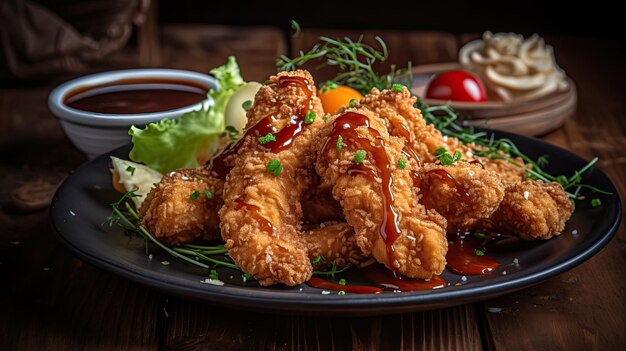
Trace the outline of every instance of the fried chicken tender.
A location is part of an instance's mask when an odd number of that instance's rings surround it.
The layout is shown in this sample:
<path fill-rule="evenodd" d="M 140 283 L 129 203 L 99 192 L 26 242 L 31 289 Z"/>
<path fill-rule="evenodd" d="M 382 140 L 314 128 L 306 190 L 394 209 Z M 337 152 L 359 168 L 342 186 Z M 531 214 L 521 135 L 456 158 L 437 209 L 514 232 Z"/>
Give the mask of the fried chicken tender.
<path fill-rule="evenodd" d="M 454 231 L 458 228 L 471 225 L 479 219 L 489 217 L 496 209 L 503 197 L 504 187 L 496 174 L 481 167 L 467 162 L 458 162 L 451 166 L 434 165 L 437 160 L 434 155 L 435 150 L 445 145 L 444 139 L 440 132 L 426 124 L 419 109 L 415 108 L 416 98 L 411 96 L 407 88 L 401 91 L 387 90 L 381 91 L 374 89 L 359 102 L 357 106 L 361 105 L 379 115 L 386 124 L 390 135 L 403 138 L 406 144 L 404 154 L 408 158 L 418 158 L 417 162 L 426 162 L 425 167 L 418 170 L 420 194 L 420 202 L 425 205 L 427 209 L 433 209 L 445 217 L 448 223 L 448 231 Z M 463 149 L 465 146 L 455 145 L 454 149 Z M 467 153 L 468 149 L 461 152 Z"/>
<path fill-rule="evenodd" d="M 159 183 L 149 193 L 139 210 L 141 217 L 141 222 L 156 238 L 173 245 L 180 245 L 201 238 L 208 240 L 220 238 L 219 229 L 219 219 L 217 212 L 222 205 L 221 195 L 223 182 L 210 176 L 204 166 L 193 169 L 180 169 L 165 175 Z M 196 192 L 200 193 L 198 197 L 193 200 L 190 196 Z M 205 190 L 210 192 L 213 196 L 210 200 L 205 194 Z"/>
<path fill-rule="evenodd" d="M 535 180 L 527 180 L 507 187 L 504 198 L 499 207 L 492 216 L 478 223 L 476 229 L 481 231 L 496 232 L 518 236 L 526 240 L 546 240 L 558 235 L 562 232 L 574 209 L 574 206 L 560 184 L 553 182 L 548 183 Z"/>
<path fill-rule="evenodd" d="M 279 144 L 281 138 L 280 133 L 296 123 L 294 116 L 302 118 L 307 109 L 316 113 L 316 118 L 310 124 L 302 123 L 300 134 L 293 137 L 287 147 L 277 152 L 263 151 L 258 140 L 259 135 L 247 133 L 238 143 L 237 157 L 224 185 L 224 205 L 219 212 L 221 233 L 231 257 L 242 270 L 254 276 L 262 286 L 280 283 L 292 286 L 308 280 L 313 272 L 305 242 L 301 235 L 300 220 L 302 213 L 300 201 L 303 192 L 308 186 L 306 172 L 311 162 L 310 145 L 324 123 L 322 105 L 317 97 L 313 80 L 307 71 L 281 72 L 270 78 L 257 94 L 252 108 L 247 112 L 248 122 L 247 129 L 254 127 L 260 122 L 270 124 Z M 267 171 L 270 160 L 277 160 L 282 168 L 280 173 Z M 307 82 L 306 86 L 301 86 L 298 82 Z M 267 143 L 265 147 L 273 144 Z"/>
<path fill-rule="evenodd" d="M 354 232 L 353 228 L 349 224 L 342 222 L 324 222 L 307 230 L 303 230 L 302 235 L 306 244 L 310 260 L 315 262 L 318 258 L 322 258 L 316 267 L 327 267 L 334 264 L 339 267 L 343 267 L 348 265 L 361 266 L 366 265 L 365 262 L 369 263 L 372 261 L 369 255 L 365 255 L 356 243 Z"/>
<path fill-rule="evenodd" d="M 379 262 L 407 277 L 418 278 L 430 278 L 434 274 L 440 274 L 445 266 L 445 255 L 447 251 L 447 243 L 445 235 L 446 220 L 434 211 L 428 211 L 418 202 L 412 186 L 411 169 L 399 169 L 397 165 L 405 142 L 400 138 L 390 137 L 383 120 L 371 111 L 362 108 L 345 110 L 343 113 L 328 120 L 317 142 L 320 150 L 315 168 L 325 184 L 331 185 L 334 198 L 341 203 L 347 222 L 355 229 L 355 242 L 365 255 L 371 255 Z M 397 238 L 392 242 L 393 252 L 390 256 L 384 235 L 391 236 L 397 234 Z M 364 159 L 356 164 L 357 150 L 367 151 Z M 391 177 L 386 177 L 387 169 Z M 338 142 L 340 134 L 343 141 Z"/>
<path fill-rule="evenodd" d="M 417 170 L 420 202 L 428 209 L 433 209 L 443 216 L 448 222 L 447 232 L 453 232 L 471 226 L 480 219 L 490 217 L 498 207 L 504 196 L 505 189 L 495 173 L 484 169 L 479 165 L 458 161 L 458 165 L 448 166 L 433 164 L 427 164 Z"/>

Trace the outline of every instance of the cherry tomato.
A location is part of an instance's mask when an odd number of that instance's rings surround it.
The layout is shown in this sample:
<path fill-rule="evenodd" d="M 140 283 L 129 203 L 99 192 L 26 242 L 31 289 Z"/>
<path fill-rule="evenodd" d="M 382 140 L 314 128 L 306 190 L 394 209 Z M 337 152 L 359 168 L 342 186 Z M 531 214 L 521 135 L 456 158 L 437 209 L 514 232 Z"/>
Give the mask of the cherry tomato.
<path fill-rule="evenodd" d="M 354 99 L 359 100 L 363 97 L 358 91 L 348 86 L 340 85 L 320 89 L 319 96 L 325 113 L 335 114 L 340 107 L 349 105 L 350 100 Z"/>
<path fill-rule="evenodd" d="M 477 102 L 483 102 L 487 101 L 487 94 L 483 83 L 478 77 L 471 73 L 461 70 L 452 70 L 438 75 L 431 80 L 426 90 L 426 98 L 434 99 L 460 101 Z"/>

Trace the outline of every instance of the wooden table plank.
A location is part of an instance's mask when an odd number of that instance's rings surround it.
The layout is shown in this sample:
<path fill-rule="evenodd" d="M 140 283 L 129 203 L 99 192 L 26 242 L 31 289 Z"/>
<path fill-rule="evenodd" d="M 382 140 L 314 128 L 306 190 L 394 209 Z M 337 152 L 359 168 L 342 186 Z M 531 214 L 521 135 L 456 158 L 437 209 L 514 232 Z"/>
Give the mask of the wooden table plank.
<path fill-rule="evenodd" d="M 420 313 L 385 316 L 350 318 L 343 317 L 281 316 L 260 313 L 236 311 L 215 306 L 202 305 L 182 299 L 170 297 L 166 307 L 169 317 L 166 321 L 164 344 L 165 350 L 202 350 L 206 349 L 237 350 L 245 349 L 256 350 L 397 350 L 401 349 L 420 350 L 442 349 L 473 350 L 481 348 L 480 336 L 473 307 L 469 305 Z"/>
<path fill-rule="evenodd" d="M 593 349 L 606 350 L 623 348 L 626 343 L 626 283 L 622 268 L 626 266 L 626 229 L 623 222 L 615 238 L 595 257 L 578 267 L 543 284 L 497 299 L 485 302 L 484 307 L 489 325 L 491 341 L 496 349 L 528 349 L 541 350 L 564 349 Z M 626 103 L 623 99 L 624 88 L 620 85 L 626 77 L 622 68 L 626 56 L 623 50 L 615 50 L 619 43 L 595 39 L 567 38 L 546 38 L 554 46 L 558 62 L 578 84 L 580 94 L 578 114 L 562 128 L 548 135 L 544 139 L 571 150 L 588 159 L 595 156 L 600 157 L 599 167 L 606 172 L 616 185 L 623 204 L 626 197 L 626 160 L 623 156 L 623 151 L 626 147 Z M 502 312 L 488 313 L 489 307 L 501 308 Z"/>

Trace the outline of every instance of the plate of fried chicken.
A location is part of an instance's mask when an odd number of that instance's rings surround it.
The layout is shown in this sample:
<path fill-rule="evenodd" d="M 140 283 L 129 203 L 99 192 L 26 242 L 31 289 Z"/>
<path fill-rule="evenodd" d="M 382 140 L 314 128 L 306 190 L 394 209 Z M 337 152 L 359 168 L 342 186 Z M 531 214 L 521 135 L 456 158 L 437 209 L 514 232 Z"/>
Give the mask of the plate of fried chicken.
<path fill-rule="evenodd" d="M 54 197 L 50 216 L 61 241 L 80 257 L 96 265 L 165 292 L 234 307 L 275 312 L 377 314 L 431 309 L 485 299 L 536 284 L 574 267 L 599 251 L 612 237 L 618 227 L 621 210 L 615 188 L 606 175 L 590 165 L 584 173 L 575 173 L 588 163 L 570 152 L 539 140 L 503 132 L 479 131 L 524 152 L 524 157 L 509 158 L 489 156 L 486 147 L 445 135 L 425 121 L 415 99 L 405 87 L 372 91 L 331 115 L 323 112 L 312 76 L 307 71 L 295 70 L 271 76 L 254 97 L 244 134 L 211 158 L 204 166 L 170 172 L 155 184 L 139 208 L 133 210 L 139 230 L 160 243 L 158 247 L 145 238 L 124 235 L 123 230 L 102 225 L 112 213 L 110 205 L 116 198 L 108 171 L 110 156 L 128 157 L 129 147 L 121 148 L 85 164 L 67 179 Z M 585 185 L 576 189 L 575 197 L 595 200 L 573 202 L 561 183 L 539 178 L 525 157 L 536 159 L 547 155 L 551 161 L 545 168 L 555 174 L 576 174 Z M 187 254 L 193 262 L 207 261 L 207 268 L 171 256 Z M 218 243 L 222 249 L 207 249 L 206 243 Z M 213 253 L 221 255 L 219 260 L 208 256 Z M 600 194 L 586 189 L 603 189 Z"/>

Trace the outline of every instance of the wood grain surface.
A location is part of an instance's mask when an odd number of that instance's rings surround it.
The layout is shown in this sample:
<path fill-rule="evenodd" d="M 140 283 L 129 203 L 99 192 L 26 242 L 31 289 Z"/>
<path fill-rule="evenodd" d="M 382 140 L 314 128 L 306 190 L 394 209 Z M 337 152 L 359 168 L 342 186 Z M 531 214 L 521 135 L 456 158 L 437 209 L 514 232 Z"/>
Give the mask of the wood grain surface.
<path fill-rule="evenodd" d="M 317 350 L 474 350 L 479 349 L 578 350 L 587 349 L 610 350 L 626 348 L 626 283 L 623 272 L 626 265 L 626 231 L 623 223 L 615 239 L 593 259 L 552 280 L 517 293 L 479 303 L 426 312 L 366 318 L 282 316 L 226 309 L 165 295 L 93 267 L 75 258 L 57 242 L 48 224 L 47 205 L 58 184 L 86 159 L 66 139 L 57 121 L 47 109 L 46 98 L 52 88 L 68 76 L 30 85 L 1 86 L 0 98 L 0 244 L 0 350 Z M 578 113 L 562 127 L 542 138 L 587 158 L 600 157 L 599 165 L 615 182 L 623 202 L 626 191 L 626 108 L 623 64 L 626 60 L 624 43 L 604 39 L 556 37 L 546 39 L 555 49 L 558 62 L 577 83 L 579 91 Z M 207 26 L 167 25 L 143 31 L 139 49 L 122 51 L 97 70 L 137 66 L 158 66 L 184 68 L 203 72 L 223 62 L 228 55 L 236 55 L 246 79 L 261 81 L 275 71 L 274 60 L 278 54 L 308 49 L 319 34 L 334 37 L 359 34 L 351 31 L 328 30 L 306 31 L 303 37 L 292 40 L 288 34 L 272 28 L 242 28 Z M 450 34 L 431 32 L 370 31 L 365 33 L 368 41 L 376 34 L 384 38 L 391 51 L 390 63 L 405 64 L 408 59 L 415 64 L 454 61 L 459 44 L 477 36 L 469 34 L 457 37 Z"/>

